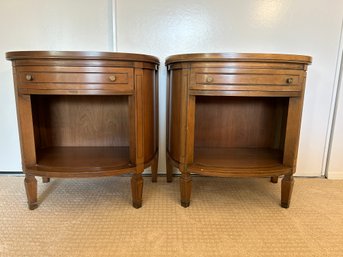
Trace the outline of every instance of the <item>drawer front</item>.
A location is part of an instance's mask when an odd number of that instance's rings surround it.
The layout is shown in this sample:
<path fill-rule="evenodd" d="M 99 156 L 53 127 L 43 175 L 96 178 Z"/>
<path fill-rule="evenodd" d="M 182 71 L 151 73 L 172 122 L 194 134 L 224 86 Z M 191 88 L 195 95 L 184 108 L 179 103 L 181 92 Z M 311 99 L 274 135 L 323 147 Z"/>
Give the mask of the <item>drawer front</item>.
<path fill-rule="evenodd" d="M 301 84 L 302 79 L 301 74 L 299 71 L 292 72 L 286 71 L 283 74 L 281 70 L 273 74 L 263 73 L 263 71 L 258 71 L 258 73 L 248 73 L 237 71 L 229 73 L 209 72 L 201 72 L 195 71 L 192 75 L 192 82 L 189 89 L 200 90 L 252 90 L 275 91 L 301 91 Z"/>
<path fill-rule="evenodd" d="M 128 84 L 128 74 L 102 73 L 101 74 L 97 73 L 43 73 L 29 72 L 27 73 L 20 73 L 19 78 L 20 83 L 25 84 L 48 83 L 76 83 L 76 84 L 80 83 L 101 84 Z"/>
<path fill-rule="evenodd" d="M 299 76 L 291 75 L 263 75 L 255 74 L 251 75 L 233 74 L 197 74 L 196 79 L 196 84 L 209 84 L 213 85 L 220 84 L 246 85 L 299 85 Z"/>
<path fill-rule="evenodd" d="M 114 92 L 129 92 L 133 91 L 133 69 L 115 68 L 111 70 L 107 69 L 106 72 L 91 72 L 77 71 L 77 69 L 71 67 L 69 70 L 65 68 L 60 71 L 44 69 L 35 68 L 30 70 L 31 69 L 24 68 L 18 71 L 17 74 L 18 87 L 26 89 L 59 90 L 110 90 Z"/>

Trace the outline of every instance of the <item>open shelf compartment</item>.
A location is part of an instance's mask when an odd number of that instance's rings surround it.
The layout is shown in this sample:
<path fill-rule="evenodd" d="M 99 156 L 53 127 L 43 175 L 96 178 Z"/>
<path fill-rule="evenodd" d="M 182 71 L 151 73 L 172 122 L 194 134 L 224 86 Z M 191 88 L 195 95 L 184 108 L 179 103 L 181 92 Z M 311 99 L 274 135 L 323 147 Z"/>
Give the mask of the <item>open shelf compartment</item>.
<path fill-rule="evenodd" d="M 258 176 L 284 173 L 291 169 L 283 164 L 284 147 L 289 97 L 248 97 L 196 96 L 196 102 L 194 150 L 194 160 L 189 169 L 196 172 L 206 174 L 211 171 L 221 172 L 224 177 L 227 172 L 231 176 L 236 174 L 237 176 L 247 172 Z"/>
<path fill-rule="evenodd" d="M 37 165 L 30 169 L 37 170 L 75 172 L 89 172 L 93 171 L 97 172 L 100 170 L 123 169 L 131 167 L 129 141 L 129 117 L 128 96 L 118 95 L 107 95 L 103 96 L 87 95 L 32 95 L 31 99 L 36 151 Z"/>

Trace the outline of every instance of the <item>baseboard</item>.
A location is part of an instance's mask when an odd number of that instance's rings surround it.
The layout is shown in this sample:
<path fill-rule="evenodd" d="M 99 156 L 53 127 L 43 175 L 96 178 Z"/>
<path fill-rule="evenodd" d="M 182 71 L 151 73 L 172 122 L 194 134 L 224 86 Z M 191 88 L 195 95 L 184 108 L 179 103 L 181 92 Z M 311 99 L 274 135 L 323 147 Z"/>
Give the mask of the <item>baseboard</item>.
<path fill-rule="evenodd" d="M 0 171 L 0 176 L 22 176 L 25 174 L 21 171 Z"/>
<path fill-rule="evenodd" d="M 329 179 L 343 179 L 343 172 L 329 172 L 326 177 Z"/>

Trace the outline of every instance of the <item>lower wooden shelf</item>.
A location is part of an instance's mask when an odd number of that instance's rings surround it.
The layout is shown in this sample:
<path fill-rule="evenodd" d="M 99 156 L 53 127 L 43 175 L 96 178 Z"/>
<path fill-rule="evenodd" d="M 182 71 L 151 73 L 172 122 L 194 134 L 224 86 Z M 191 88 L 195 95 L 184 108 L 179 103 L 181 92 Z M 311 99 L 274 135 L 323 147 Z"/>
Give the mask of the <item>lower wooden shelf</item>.
<path fill-rule="evenodd" d="M 28 171 L 33 174 L 40 176 L 63 177 L 90 177 L 93 172 L 95 176 L 104 176 L 129 172 L 130 169 L 134 170 L 134 165 L 130 162 L 129 155 L 129 147 L 50 147 L 37 150 L 37 165 L 28 167 Z"/>
<path fill-rule="evenodd" d="M 199 147 L 195 147 L 194 152 L 194 163 L 188 166 L 189 171 L 205 175 L 232 177 L 259 176 L 268 176 L 284 174 L 292 171 L 291 167 L 282 164 L 283 152 L 279 150 L 267 148 L 219 148 Z"/>

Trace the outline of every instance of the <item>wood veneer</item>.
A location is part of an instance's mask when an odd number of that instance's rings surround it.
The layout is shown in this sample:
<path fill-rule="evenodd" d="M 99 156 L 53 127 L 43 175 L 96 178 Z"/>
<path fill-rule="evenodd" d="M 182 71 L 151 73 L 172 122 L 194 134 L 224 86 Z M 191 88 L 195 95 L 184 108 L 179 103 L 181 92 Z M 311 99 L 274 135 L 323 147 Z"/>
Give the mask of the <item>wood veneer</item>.
<path fill-rule="evenodd" d="M 289 208 L 294 179 L 293 175 L 296 169 L 296 161 L 307 66 L 311 63 L 311 57 L 298 55 L 217 53 L 218 54 L 187 54 L 171 56 L 166 61 L 168 72 L 167 76 L 168 90 L 167 147 L 167 181 L 172 182 L 173 165 L 181 171 L 180 185 L 181 201 L 182 206 L 188 207 L 190 203 L 191 189 L 192 184 L 191 173 L 196 173 L 209 176 L 232 177 L 257 177 L 270 176 L 273 183 L 277 183 L 277 177 L 283 174 L 281 200 L 281 207 Z"/>
<path fill-rule="evenodd" d="M 29 208 L 34 209 L 38 206 L 37 197 L 37 181 L 34 176 L 41 176 L 44 183 L 50 182 L 50 177 L 87 177 L 110 176 L 126 173 L 133 173 L 131 183 L 133 206 L 137 208 L 141 207 L 143 186 L 142 173 L 145 168 L 151 166 L 154 183 L 157 179 L 158 133 L 158 123 L 157 119 L 158 107 L 158 87 L 157 82 L 159 60 L 152 56 L 136 54 L 91 52 L 58 52 L 28 51 L 26 52 L 10 52 L 6 54 L 7 59 L 12 61 L 16 95 L 23 164 L 23 170 L 25 174 L 25 184 Z"/>

